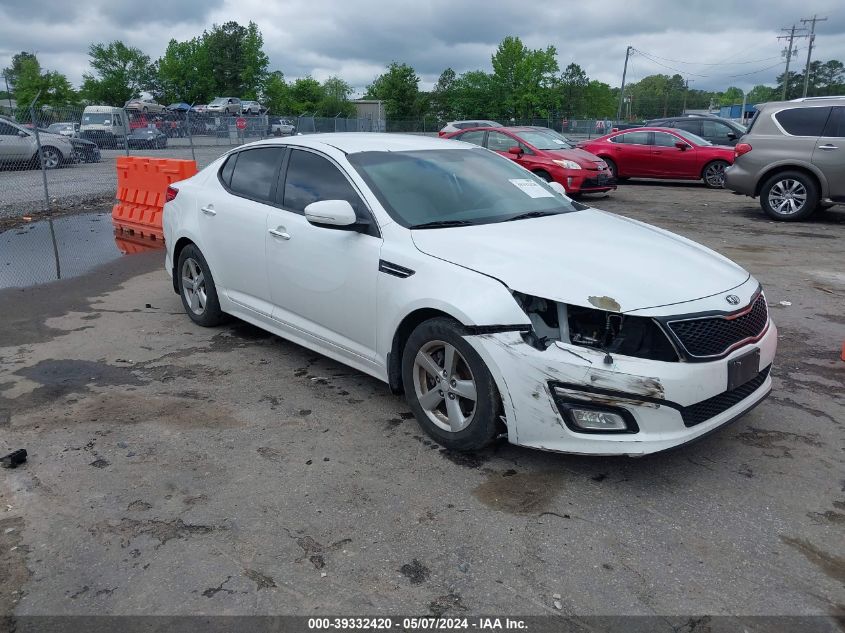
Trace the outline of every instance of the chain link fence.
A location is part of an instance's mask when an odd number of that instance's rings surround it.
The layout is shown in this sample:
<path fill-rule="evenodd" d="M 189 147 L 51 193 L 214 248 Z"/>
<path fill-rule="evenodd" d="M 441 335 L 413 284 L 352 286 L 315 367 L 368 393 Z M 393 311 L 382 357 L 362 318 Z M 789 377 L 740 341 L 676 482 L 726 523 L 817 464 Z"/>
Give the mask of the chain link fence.
<path fill-rule="evenodd" d="M 100 106 L 58 108 L 33 104 L 13 109 L 0 107 L 0 219 L 88 204 L 101 208 L 109 203 L 116 189 L 116 158 L 123 155 L 192 159 L 200 170 L 232 147 L 255 140 L 299 134 L 342 132 L 382 132 L 436 135 L 448 122 L 434 117 L 411 120 L 374 121 L 370 118 L 291 116 L 271 114 L 223 114 L 198 111 L 185 103 L 173 109 L 147 104 L 138 110 Z M 505 126 L 528 125 L 549 128 L 578 140 L 601 135 L 615 127 L 613 122 L 601 119 L 579 120 L 536 118 L 502 121 Z"/>

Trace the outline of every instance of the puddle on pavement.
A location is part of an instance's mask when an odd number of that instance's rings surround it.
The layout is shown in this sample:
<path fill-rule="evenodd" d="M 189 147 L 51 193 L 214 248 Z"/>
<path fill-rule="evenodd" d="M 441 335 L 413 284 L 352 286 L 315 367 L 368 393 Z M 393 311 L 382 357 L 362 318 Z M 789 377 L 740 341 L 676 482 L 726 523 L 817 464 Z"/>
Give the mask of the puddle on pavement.
<path fill-rule="evenodd" d="M 89 213 L 33 222 L 0 233 L 0 288 L 27 287 L 81 275 L 100 265 L 108 263 L 125 255 L 165 248 L 163 241 L 151 239 L 121 230 L 114 225 L 110 213 Z"/>

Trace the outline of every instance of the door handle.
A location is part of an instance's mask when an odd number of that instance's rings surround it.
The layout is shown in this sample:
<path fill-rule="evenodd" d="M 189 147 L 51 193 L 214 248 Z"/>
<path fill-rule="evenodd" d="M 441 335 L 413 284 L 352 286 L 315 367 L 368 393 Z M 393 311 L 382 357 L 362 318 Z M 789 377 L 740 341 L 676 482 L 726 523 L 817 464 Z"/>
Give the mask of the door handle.
<path fill-rule="evenodd" d="M 839 147 L 829 143 L 827 144 L 818 146 L 819 149 L 826 150 L 832 150 L 839 149 L 837 148 Z"/>
<path fill-rule="evenodd" d="M 663 153 L 662 150 L 655 150 L 651 153 L 656 154 L 661 154 Z"/>
<path fill-rule="evenodd" d="M 214 216 L 216 215 L 216 211 L 214 210 L 213 205 L 209 204 L 209 205 L 201 208 L 201 211 L 205 214 L 210 216 Z"/>
<path fill-rule="evenodd" d="M 290 234 L 284 231 L 282 226 L 279 228 L 283 230 L 275 229 L 269 229 L 268 232 L 275 237 L 280 238 L 284 240 L 290 240 L 291 238 Z"/>

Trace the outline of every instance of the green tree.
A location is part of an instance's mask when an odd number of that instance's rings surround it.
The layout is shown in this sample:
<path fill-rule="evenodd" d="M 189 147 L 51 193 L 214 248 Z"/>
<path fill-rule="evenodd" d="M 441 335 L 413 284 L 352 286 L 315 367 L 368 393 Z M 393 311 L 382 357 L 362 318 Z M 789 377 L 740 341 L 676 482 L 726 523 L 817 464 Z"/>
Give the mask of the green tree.
<path fill-rule="evenodd" d="M 719 101 L 720 105 L 727 105 L 742 104 L 743 92 L 739 87 L 731 86 L 724 91 L 721 95 Z"/>
<path fill-rule="evenodd" d="M 626 88 L 626 95 L 632 96 L 632 115 L 636 118 L 642 118 L 647 119 L 679 114 L 683 107 L 683 100 L 686 90 L 685 83 L 682 76 L 678 74 L 671 76 L 660 74 L 647 76 Z"/>
<path fill-rule="evenodd" d="M 453 116 L 454 110 L 455 89 L 457 77 L 455 71 L 451 68 L 447 68 L 441 74 L 430 95 L 430 110 L 434 115 L 442 120 L 449 119 Z"/>
<path fill-rule="evenodd" d="M 585 102 L 586 90 L 589 84 L 589 80 L 584 70 L 577 64 L 573 62 L 568 65 L 564 70 L 560 78 L 560 85 L 562 90 L 563 100 L 563 111 L 568 117 L 597 116 L 593 112 L 588 113 Z"/>
<path fill-rule="evenodd" d="M 464 73 L 455 80 L 452 88 L 453 94 L 452 98 L 453 110 L 452 116 L 458 119 L 477 118 L 498 118 L 502 115 L 503 107 L 496 100 L 494 94 L 494 87 L 492 75 L 478 70 Z"/>
<path fill-rule="evenodd" d="M 353 89 L 348 83 L 336 76 L 331 76 L 322 83 L 322 91 L 323 95 L 317 107 L 318 112 L 324 116 L 331 117 L 339 115 L 349 117 L 355 115 L 355 106 L 349 101 L 349 97 L 352 93 Z"/>
<path fill-rule="evenodd" d="M 14 75 L 14 80 L 12 93 L 19 107 L 27 107 L 38 95 L 38 105 L 63 106 L 77 103 L 78 99 L 77 95 L 67 78 L 62 74 L 56 71 L 43 72 L 40 64 L 35 55 L 26 53 L 15 57 L 11 68 L 3 69 L 5 73 Z"/>
<path fill-rule="evenodd" d="M 122 106 L 126 101 L 139 96 L 141 92 L 154 87 L 154 67 L 147 55 L 137 48 L 127 46 L 120 41 L 114 41 L 108 44 L 92 44 L 89 49 L 90 65 L 94 72 L 83 74 L 82 93 L 87 100 L 105 105 Z"/>
<path fill-rule="evenodd" d="M 19 76 L 24 70 L 26 64 L 30 61 L 34 61 L 37 63 L 36 55 L 25 51 L 15 54 L 12 58 L 12 62 L 10 66 L 3 69 L 3 74 L 7 81 L 12 93 Z"/>
<path fill-rule="evenodd" d="M 281 71 L 275 71 L 270 73 L 264 83 L 264 87 L 262 97 L 264 105 L 273 113 L 279 115 L 284 115 L 299 114 L 294 107 L 291 87 L 287 84 Z"/>
<path fill-rule="evenodd" d="M 255 99 L 261 93 L 269 64 L 268 56 L 263 52 L 263 38 L 256 24 L 250 21 L 247 28 L 231 20 L 221 25 L 214 24 L 210 31 L 204 32 L 201 38 L 209 63 L 209 69 L 215 96 L 238 96 L 245 99 Z"/>
<path fill-rule="evenodd" d="M 297 115 L 310 114 L 315 115 L 324 97 L 322 85 L 315 79 L 310 76 L 306 76 L 295 80 L 291 87 L 291 104 L 293 109 L 293 113 Z"/>
<path fill-rule="evenodd" d="M 753 104 L 767 102 L 780 97 L 776 95 L 776 89 L 770 86 L 760 84 L 753 87 L 747 94 L 747 102 Z"/>
<path fill-rule="evenodd" d="M 198 37 L 185 41 L 170 40 L 164 55 L 156 61 L 156 86 L 154 94 L 161 102 L 167 104 L 176 102 L 199 103 L 207 103 L 213 95 L 214 89 L 208 50 L 202 39 Z"/>
<path fill-rule="evenodd" d="M 550 103 L 550 90 L 556 83 L 555 75 L 559 69 L 556 59 L 556 50 L 552 45 L 544 49 L 532 50 L 526 47 L 518 37 L 508 36 L 502 41 L 491 59 L 493 70 L 493 87 L 496 98 L 501 105 L 505 116 L 525 118 L 537 115 L 547 115 Z"/>
<path fill-rule="evenodd" d="M 583 112 L 585 117 L 590 118 L 606 118 L 615 117 L 618 104 L 618 91 L 614 92 L 609 85 L 596 80 L 591 80 L 584 89 L 583 94 Z"/>
<path fill-rule="evenodd" d="M 383 101 L 387 118 L 394 120 L 407 120 L 415 118 L 419 115 L 419 78 L 413 68 L 406 64 L 393 61 L 388 67 L 386 72 L 376 78 L 367 88 L 365 95 L 365 99 L 374 99 Z"/>

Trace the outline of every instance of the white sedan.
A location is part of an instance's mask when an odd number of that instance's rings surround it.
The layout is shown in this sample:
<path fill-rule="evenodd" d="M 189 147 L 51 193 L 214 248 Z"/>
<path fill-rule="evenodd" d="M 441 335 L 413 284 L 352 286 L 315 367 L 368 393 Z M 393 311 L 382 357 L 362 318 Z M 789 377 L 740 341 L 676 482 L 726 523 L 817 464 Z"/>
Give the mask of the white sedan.
<path fill-rule="evenodd" d="M 215 326 L 230 314 L 376 377 L 405 395 L 421 427 L 444 447 L 474 451 L 504 433 L 513 444 L 572 453 L 641 455 L 674 447 L 709 433 L 744 414 L 769 394 L 777 336 L 759 283 L 745 270 L 709 249 L 655 227 L 589 208 L 567 198 L 561 189 L 488 150 L 460 142 L 413 136 L 349 133 L 273 139 L 237 147 L 191 178 L 168 188 L 163 221 L 167 247 L 166 268 L 190 318 L 202 326 Z"/>

